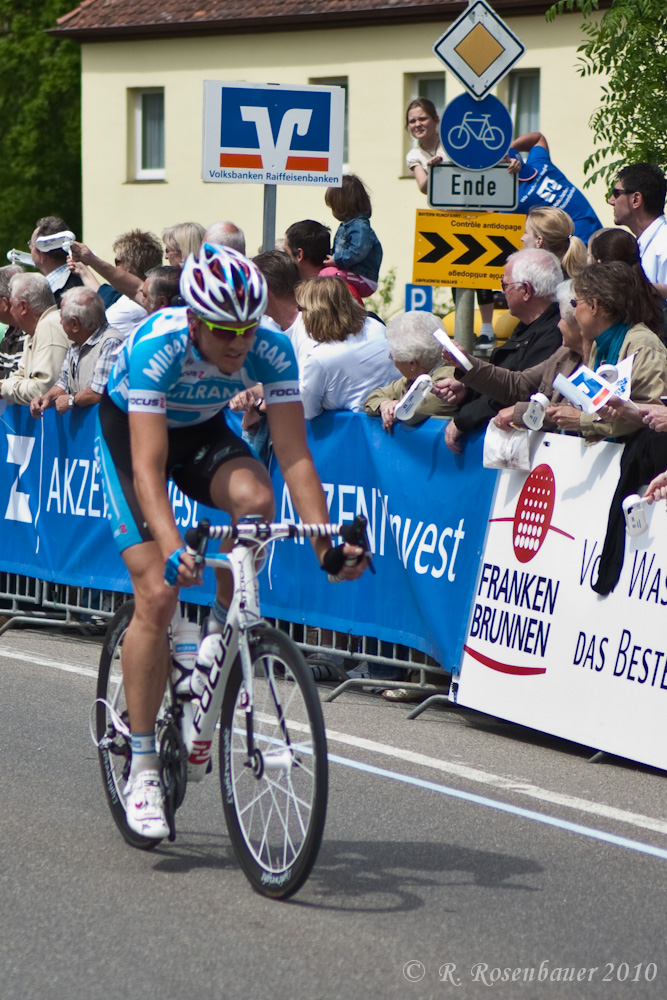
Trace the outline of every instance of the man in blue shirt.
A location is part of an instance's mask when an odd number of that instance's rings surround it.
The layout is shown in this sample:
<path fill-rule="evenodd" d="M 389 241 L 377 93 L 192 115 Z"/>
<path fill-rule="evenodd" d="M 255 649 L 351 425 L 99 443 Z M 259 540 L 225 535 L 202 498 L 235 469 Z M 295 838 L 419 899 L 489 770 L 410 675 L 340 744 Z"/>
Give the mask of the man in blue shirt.
<path fill-rule="evenodd" d="M 299 396 L 297 364 L 289 340 L 282 334 L 258 328 L 267 300 L 266 282 L 256 266 L 235 250 L 205 243 L 196 259 L 192 254 L 183 265 L 179 291 L 188 306 L 161 310 L 149 317 L 124 343 L 100 405 L 96 445 L 115 538 L 131 576 L 136 608 L 123 645 L 122 660 L 125 693 L 132 734 L 132 761 L 125 797 L 126 820 L 132 831 L 154 840 L 168 835 L 155 741 L 155 721 L 165 688 L 168 666 L 167 629 L 177 607 L 178 587 L 197 585 L 201 579 L 178 531 L 166 489 L 169 476 L 192 499 L 229 512 L 233 523 L 250 513 L 273 519 L 275 501 L 268 472 L 227 425 L 222 410 L 239 390 L 261 381 L 264 385 L 267 418 L 275 454 L 297 510 L 304 522 L 328 522 L 326 499 L 306 441 L 305 421 Z M 221 629 L 232 594 L 229 574 L 220 573 L 212 617 Z M 342 552 L 361 561 L 338 572 L 340 579 L 356 579 L 366 566 L 361 548 L 346 546 Z M 330 541 L 316 538 L 312 543 L 320 563 L 329 564 Z"/>
<path fill-rule="evenodd" d="M 548 206 L 562 208 L 574 222 L 575 235 L 587 244 L 591 234 L 603 227 L 593 208 L 585 197 L 551 161 L 547 140 L 541 132 L 531 132 L 514 139 L 508 155 L 510 160 L 509 171 L 519 172 L 519 197 L 517 211 L 527 213 L 533 206 Z M 525 164 L 516 153 L 528 153 Z"/>

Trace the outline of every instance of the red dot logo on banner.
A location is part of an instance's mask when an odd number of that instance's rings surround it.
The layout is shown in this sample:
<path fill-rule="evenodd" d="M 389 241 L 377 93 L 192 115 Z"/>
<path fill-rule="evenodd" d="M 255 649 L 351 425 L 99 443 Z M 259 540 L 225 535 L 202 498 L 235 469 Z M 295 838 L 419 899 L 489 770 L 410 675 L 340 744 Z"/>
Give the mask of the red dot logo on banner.
<path fill-rule="evenodd" d="M 525 563 L 533 559 L 541 547 L 551 524 L 555 497 L 555 479 L 551 468 L 545 463 L 535 468 L 527 478 L 518 500 L 513 521 L 513 546 L 516 557 L 520 562 Z"/>

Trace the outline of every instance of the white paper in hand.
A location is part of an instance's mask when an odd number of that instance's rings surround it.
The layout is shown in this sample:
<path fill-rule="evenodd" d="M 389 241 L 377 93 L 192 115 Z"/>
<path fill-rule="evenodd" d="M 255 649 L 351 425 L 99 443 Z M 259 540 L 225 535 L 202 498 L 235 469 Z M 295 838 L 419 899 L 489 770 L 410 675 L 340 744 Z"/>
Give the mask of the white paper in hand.
<path fill-rule="evenodd" d="M 460 367 L 466 371 L 470 371 L 473 366 L 466 356 L 451 339 L 445 331 L 440 329 L 433 330 L 433 335 L 438 342 L 454 357 Z"/>
<path fill-rule="evenodd" d="M 427 374 L 422 374 L 415 379 L 398 404 L 394 412 L 396 419 L 404 421 L 411 419 L 420 403 L 430 394 L 433 383 L 431 377 Z"/>
<path fill-rule="evenodd" d="M 609 365 L 602 366 L 595 372 L 583 364 L 567 379 L 561 373 L 556 376 L 553 385 L 563 396 L 585 413 L 590 414 L 597 412 L 613 394 L 622 399 L 630 399 L 632 363 L 635 355 L 633 354 L 624 359 L 615 366 Z"/>

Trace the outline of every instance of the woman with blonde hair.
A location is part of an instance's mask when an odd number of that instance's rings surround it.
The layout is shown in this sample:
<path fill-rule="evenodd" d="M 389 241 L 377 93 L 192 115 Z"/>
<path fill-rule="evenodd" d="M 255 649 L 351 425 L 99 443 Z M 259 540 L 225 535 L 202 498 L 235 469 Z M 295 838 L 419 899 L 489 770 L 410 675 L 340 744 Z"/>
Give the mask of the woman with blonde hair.
<path fill-rule="evenodd" d="M 338 277 L 315 277 L 296 286 L 296 298 L 306 332 L 313 342 L 306 354 L 300 373 L 300 387 L 306 418 L 310 419 L 325 410 L 362 410 L 365 399 L 372 389 L 396 379 L 399 374 L 389 357 L 388 346 L 383 327 L 368 317 L 364 309 L 356 302 L 344 280 Z"/>
<path fill-rule="evenodd" d="M 583 270 L 587 263 L 587 249 L 583 241 L 574 235 L 574 223 L 568 214 L 560 208 L 552 207 L 532 207 L 527 215 L 524 234 L 521 239 L 524 249 L 544 249 L 556 254 L 566 275 L 572 279 Z"/>
<path fill-rule="evenodd" d="M 203 226 L 195 222 L 188 222 L 174 225 L 165 229 L 162 234 L 162 238 L 165 245 L 165 255 L 170 266 L 181 267 L 190 253 L 198 255 L 206 232 Z"/>

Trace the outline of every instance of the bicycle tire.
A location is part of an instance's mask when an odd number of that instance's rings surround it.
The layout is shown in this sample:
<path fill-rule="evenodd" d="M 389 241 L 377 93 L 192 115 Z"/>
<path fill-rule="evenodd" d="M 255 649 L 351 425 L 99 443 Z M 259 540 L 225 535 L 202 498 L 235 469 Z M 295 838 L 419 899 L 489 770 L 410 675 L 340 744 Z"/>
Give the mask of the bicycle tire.
<path fill-rule="evenodd" d="M 487 130 L 483 133 L 482 140 L 487 149 L 492 151 L 495 150 L 500 149 L 505 141 L 505 136 L 501 128 L 494 126 L 489 126 Z M 491 133 L 495 138 L 496 142 L 491 142 Z"/>
<path fill-rule="evenodd" d="M 463 149 L 468 145 L 470 138 L 470 134 L 467 128 L 462 125 L 458 125 L 451 128 L 448 134 L 448 142 L 451 147 L 457 150 Z M 453 137 L 456 132 L 456 142 Z"/>
<path fill-rule="evenodd" d="M 220 773 L 223 808 L 229 834 L 237 860 L 255 891 L 269 898 L 285 899 L 294 894 L 307 880 L 318 855 L 325 825 L 328 793 L 328 767 L 326 737 L 321 706 L 311 673 L 299 649 L 286 635 L 268 626 L 254 631 L 250 638 L 254 677 L 253 733 L 255 750 L 254 767 L 247 765 L 245 694 L 240 660 L 237 656 L 225 688 L 221 714 L 220 745 Z"/>
<path fill-rule="evenodd" d="M 123 604 L 109 624 L 103 644 L 99 667 L 97 689 L 97 700 L 95 720 L 96 736 L 105 795 L 115 823 L 123 837 L 129 845 L 141 850 L 150 850 L 155 848 L 162 840 L 143 837 L 132 830 L 127 823 L 123 792 L 129 774 L 131 759 L 131 749 L 127 739 L 115 726 L 111 715 L 102 700 L 113 704 L 118 714 L 124 722 L 129 722 L 124 697 L 120 655 L 123 641 L 134 612 L 134 601 L 130 600 Z"/>

